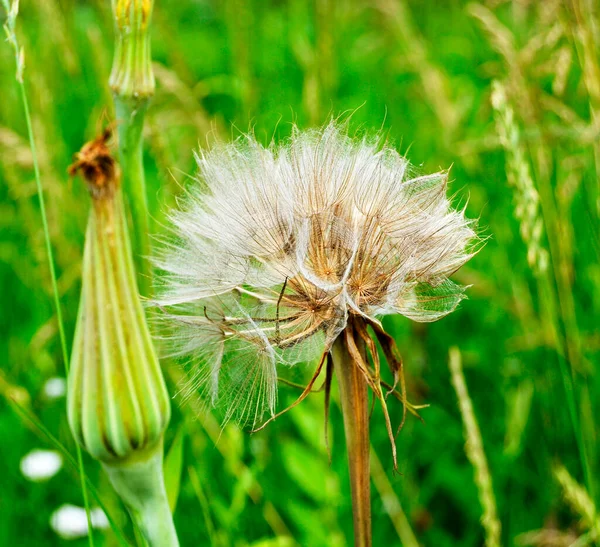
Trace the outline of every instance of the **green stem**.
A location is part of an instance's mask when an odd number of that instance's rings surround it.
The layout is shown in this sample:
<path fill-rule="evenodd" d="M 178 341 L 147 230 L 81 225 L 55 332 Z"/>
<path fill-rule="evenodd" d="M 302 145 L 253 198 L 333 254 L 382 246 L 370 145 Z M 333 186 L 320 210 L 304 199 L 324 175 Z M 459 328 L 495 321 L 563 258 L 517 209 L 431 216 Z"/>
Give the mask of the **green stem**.
<path fill-rule="evenodd" d="M 138 275 L 138 283 L 141 295 L 149 295 L 150 273 L 148 258 L 150 254 L 150 233 L 145 175 L 143 163 L 143 144 L 142 133 L 145 114 L 148 104 L 148 99 L 130 99 L 115 95 L 115 103 L 119 134 L 119 155 L 122 174 L 123 185 L 132 215 L 135 256 Z"/>
<path fill-rule="evenodd" d="M 154 92 L 154 78 L 152 70 L 149 28 L 151 19 L 153 4 L 152 0 L 113 0 L 112 4 L 115 24 L 115 52 L 109 84 L 113 91 L 119 135 L 119 157 L 123 175 L 124 187 L 132 214 L 135 256 L 138 274 L 138 282 L 141 294 L 148 296 L 151 278 L 148 260 L 150 253 L 150 227 L 147 201 L 145 175 L 143 165 L 143 144 L 142 133 L 145 115 L 150 99 Z"/>
<path fill-rule="evenodd" d="M 343 332 L 333 345 L 331 353 L 339 388 L 347 448 L 352 498 L 355 542 L 355 547 L 370 547 L 372 543 L 371 528 L 369 438 L 368 407 L 368 398 L 366 382 L 358 366 L 350 356 Z M 355 341 L 359 351 L 364 358 L 365 352 L 364 343 L 360 339 Z"/>
<path fill-rule="evenodd" d="M 102 464 L 110 479 L 113 486 L 125 504 L 133 520 L 145 539 L 149 547 L 178 547 L 179 545 L 164 484 L 163 471 L 162 444 L 148 458 L 121 464 Z"/>
<path fill-rule="evenodd" d="M 36 185 L 39 202 L 47 256 L 52 284 L 54 303 L 57 319 L 62 357 L 67 377 L 69 372 L 69 362 L 65 332 L 57 281 L 54 256 L 49 231 L 38 160 L 27 95 L 23 81 L 18 79 L 27 127 L 30 147 L 32 154 Z M 76 457 L 79 470 L 81 489 L 88 527 L 88 542 L 90 547 L 94 547 L 93 531 L 89 501 L 86 485 L 86 480 L 81 448 L 76 442 Z"/>

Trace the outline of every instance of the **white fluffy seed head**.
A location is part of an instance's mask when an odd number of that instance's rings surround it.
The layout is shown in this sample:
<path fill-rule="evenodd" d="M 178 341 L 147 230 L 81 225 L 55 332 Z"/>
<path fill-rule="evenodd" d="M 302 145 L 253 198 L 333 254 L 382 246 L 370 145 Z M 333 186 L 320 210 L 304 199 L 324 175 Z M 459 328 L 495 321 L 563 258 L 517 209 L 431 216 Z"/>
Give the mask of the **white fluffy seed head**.
<path fill-rule="evenodd" d="M 447 172 L 417 177 L 407 160 L 390 147 L 380 147 L 376 138 L 353 139 L 334 121 L 321 130 L 295 131 L 286 146 L 264 148 L 251 136 L 197 155 L 200 176 L 181 209 L 170 214 L 174 236 L 163 248 L 156 265 L 164 272 L 156 303 L 168 312 L 165 318 L 170 327 L 164 336 L 175 354 L 190 357 L 194 365 L 185 393 L 200 390 L 208 401 L 225 406 L 225 417 L 256 425 L 276 407 L 277 365 L 290 365 L 318 358 L 343 330 L 351 313 L 370 318 L 396 312 L 416 321 L 432 322 L 453 311 L 464 296 L 463 289 L 447 278 L 474 254 L 477 239 L 472 224 L 461 211 L 453 210 L 446 196 Z"/>

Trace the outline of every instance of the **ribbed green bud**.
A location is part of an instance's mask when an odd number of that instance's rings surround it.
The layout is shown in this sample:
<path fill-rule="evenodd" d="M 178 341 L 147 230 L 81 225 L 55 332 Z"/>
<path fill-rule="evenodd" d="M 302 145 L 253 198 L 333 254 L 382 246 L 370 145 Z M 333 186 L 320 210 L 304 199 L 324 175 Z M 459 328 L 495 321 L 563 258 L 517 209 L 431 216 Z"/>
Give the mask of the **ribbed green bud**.
<path fill-rule="evenodd" d="M 170 418 L 170 401 L 158 360 L 155 353 L 139 295 L 117 168 L 106 145 L 108 133 L 84 146 L 71 170 L 72 174 L 81 171 L 88 184 L 93 201 L 87 228 L 83 262 L 82 290 L 68 382 L 68 420 L 75 439 L 94 458 L 102 463 L 114 486 L 149 545 L 169 547 L 178 545 L 165 491 L 162 468 L 163 454 L 163 435 Z"/>
<path fill-rule="evenodd" d="M 112 0 L 112 5 L 115 24 L 115 50 L 112 71 L 110 77 L 109 84 L 117 96 L 143 99 L 153 95 L 155 87 L 154 77 L 152 72 L 149 28 L 153 5 L 153 0 Z"/>
<path fill-rule="evenodd" d="M 83 266 L 81 299 L 70 369 L 68 409 L 70 426 L 77 441 L 96 459 L 106 463 L 122 462 L 132 458 L 137 458 L 158 446 L 170 417 L 170 402 L 160 367 L 152 343 L 139 297 L 120 189 L 104 188 L 96 193 L 87 229 Z"/>

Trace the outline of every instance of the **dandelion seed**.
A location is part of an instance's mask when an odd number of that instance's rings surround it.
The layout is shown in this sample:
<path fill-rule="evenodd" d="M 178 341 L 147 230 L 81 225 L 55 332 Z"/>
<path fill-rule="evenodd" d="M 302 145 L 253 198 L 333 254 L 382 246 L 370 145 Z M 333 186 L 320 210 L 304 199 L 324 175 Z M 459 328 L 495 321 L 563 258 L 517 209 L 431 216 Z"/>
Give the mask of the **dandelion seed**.
<path fill-rule="evenodd" d="M 224 407 L 225 421 L 233 418 L 256 428 L 276 417 L 278 369 L 312 361 L 319 363 L 309 384 L 295 404 L 307 396 L 323 368 L 329 381 L 334 368 L 341 391 L 352 390 L 352 400 L 344 410 L 352 426 L 346 431 L 349 447 L 361 420 L 364 426 L 357 438 L 368 432 L 366 413 L 367 385 L 382 405 L 392 445 L 396 435 L 387 412 L 385 387 L 413 411 L 406 401 L 401 360 L 392 338 L 383 331 L 379 318 L 388 314 L 402 314 L 415 321 L 432 322 L 453 311 L 464 297 L 464 288 L 447 279 L 477 251 L 473 223 L 460 211 L 453 210 L 446 195 L 448 172 L 417 176 L 407 160 L 390 147 L 380 147 L 376 138 L 352 139 L 334 122 L 322 129 L 294 133 L 287 145 L 264 148 L 251 137 L 197 155 L 201 183 L 191 189 L 183 208 L 170 214 L 175 237 L 165 245 L 156 263 L 165 272 L 156 303 L 167 312 L 163 317 L 169 329 L 163 334 L 172 355 L 188 356 L 194 363 L 188 384 L 183 387 L 183 396 L 199 390 L 212 405 Z M 373 337 L 381 344 L 394 377 L 393 386 L 382 381 L 379 358 Z M 368 460 L 368 437 L 365 451 L 360 441 L 361 465 Z M 330 351 L 334 366 L 325 365 Z"/>

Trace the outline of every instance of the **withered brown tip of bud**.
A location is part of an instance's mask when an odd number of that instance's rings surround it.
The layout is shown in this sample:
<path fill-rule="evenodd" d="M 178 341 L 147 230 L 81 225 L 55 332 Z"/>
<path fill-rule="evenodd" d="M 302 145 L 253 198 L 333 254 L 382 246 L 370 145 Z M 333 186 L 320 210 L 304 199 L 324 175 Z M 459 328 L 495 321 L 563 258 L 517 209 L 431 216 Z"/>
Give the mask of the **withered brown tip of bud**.
<path fill-rule="evenodd" d="M 87 184 L 89 192 L 94 200 L 110 198 L 118 187 L 118 167 L 107 144 L 112 134 L 112 130 L 109 126 L 95 139 L 85 144 L 80 151 L 75 154 L 75 162 L 68 167 L 68 172 L 70 176 L 81 174 Z"/>

